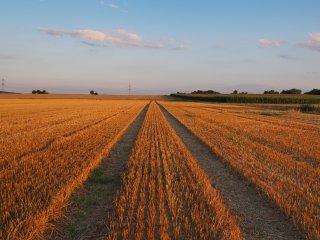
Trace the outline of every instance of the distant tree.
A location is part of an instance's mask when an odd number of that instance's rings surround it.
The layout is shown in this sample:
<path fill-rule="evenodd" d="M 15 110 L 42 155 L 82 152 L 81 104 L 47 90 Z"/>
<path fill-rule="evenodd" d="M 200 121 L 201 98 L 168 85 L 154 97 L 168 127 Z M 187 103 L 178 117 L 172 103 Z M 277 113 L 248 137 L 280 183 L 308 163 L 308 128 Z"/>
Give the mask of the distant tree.
<path fill-rule="evenodd" d="M 307 92 L 303 93 L 305 94 L 312 95 L 320 95 L 320 89 L 312 89 L 311 91 Z"/>
<path fill-rule="evenodd" d="M 303 92 L 299 89 L 298 89 L 292 88 L 294 89 L 284 90 L 280 93 L 282 94 L 300 94 Z"/>
<path fill-rule="evenodd" d="M 263 92 L 265 93 L 263 94 L 279 94 L 279 92 L 274 90 L 267 90 Z"/>
<path fill-rule="evenodd" d="M 238 94 L 248 94 L 248 92 L 241 92 Z"/>
<path fill-rule="evenodd" d="M 239 91 L 235 90 L 234 89 L 233 94 L 238 94 L 238 92 Z"/>
<path fill-rule="evenodd" d="M 208 90 L 207 93 L 210 94 L 221 94 L 219 92 L 212 90 Z"/>
<path fill-rule="evenodd" d="M 32 90 L 32 94 L 47 94 L 49 93 L 45 90 Z"/>
<path fill-rule="evenodd" d="M 90 93 L 92 95 L 94 95 L 95 92 L 93 91 L 95 90 L 91 90 Z"/>
<path fill-rule="evenodd" d="M 191 92 L 193 94 L 220 94 L 220 93 L 213 90 L 208 90 L 204 91 L 202 90 L 199 90 Z"/>

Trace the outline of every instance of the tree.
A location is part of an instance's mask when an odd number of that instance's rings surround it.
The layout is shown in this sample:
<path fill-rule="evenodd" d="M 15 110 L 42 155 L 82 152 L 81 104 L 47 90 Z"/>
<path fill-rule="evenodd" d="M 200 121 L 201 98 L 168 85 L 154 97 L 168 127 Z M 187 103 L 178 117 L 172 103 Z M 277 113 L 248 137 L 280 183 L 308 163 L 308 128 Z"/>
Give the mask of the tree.
<path fill-rule="evenodd" d="M 265 93 L 263 94 L 279 94 L 279 92 L 274 90 L 267 90 L 263 92 Z"/>
<path fill-rule="evenodd" d="M 193 94 L 220 94 L 220 93 L 213 90 L 204 90 L 206 91 L 201 90 L 197 90 L 197 91 L 190 92 Z"/>
<path fill-rule="evenodd" d="M 235 90 L 234 89 L 233 94 L 238 94 L 238 92 L 239 91 Z"/>
<path fill-rule="evenodd" d="M 280 93 L 282 94 L 300 94 L 303 92 L 299 89 L 298 89 L 292 88 L 294 89 L 284 90 Z"/>
<path fill-rule="evenodd" d="M 90 93 L 92 95 L 98 95 L 98 93 L 93 90 L 91 90 Z"/>
<path fill-rule="evenodd" d="M 32 90 L 32 94 L 47 94 L 49 93 L 45 90 Z"/>
<path fill-rule="evenodd" d="M 313 89 L 310 91 L 303 94 L 314 95 L 320 95 L 320 89 Z"/>

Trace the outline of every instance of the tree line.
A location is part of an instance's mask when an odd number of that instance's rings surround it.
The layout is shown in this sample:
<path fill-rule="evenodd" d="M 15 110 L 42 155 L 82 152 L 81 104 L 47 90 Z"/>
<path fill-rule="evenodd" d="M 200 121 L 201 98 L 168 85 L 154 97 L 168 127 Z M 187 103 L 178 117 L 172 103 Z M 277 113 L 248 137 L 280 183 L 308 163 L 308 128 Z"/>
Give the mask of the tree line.
<path fill-rule="evenodd" d="M 302 90 L 294 88 L 291 88 L 293 89 L 283 90 L 281 92 L 273 90 L 268 90 L 264 91 L 264 94 L 298 94 L 296 95 L 302 94 Z M 198 90 L 191 92 L 191 94 L 220 94 L 222 93 L 212 90 Z M 304 94 L 311 95 L 320 95 L 320 89 L 313 89 L 309 91 L 304 93 Z M 238 90 L 234 90 L 231 94 L 248 94 L 248 92 L 239 92 Z M 177 94 L 187 94 L 184 92 L 177 92 Z"/>

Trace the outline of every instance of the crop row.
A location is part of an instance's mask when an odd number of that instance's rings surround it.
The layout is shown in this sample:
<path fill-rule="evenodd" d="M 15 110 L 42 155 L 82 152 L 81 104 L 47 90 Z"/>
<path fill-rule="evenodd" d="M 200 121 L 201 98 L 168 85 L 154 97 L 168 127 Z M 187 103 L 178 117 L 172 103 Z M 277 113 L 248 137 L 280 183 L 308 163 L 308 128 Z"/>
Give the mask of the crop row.
<path fill-rule="evenodd" d="M 195 101 L 195 100 L 200 101 L 214 102 L 231 103 L 258 103 L 281 104 L 320 104 L 320 98 L 316 96 L 312 97 L 303 95 L 296 95 L 290 96 L 286 95 L 282 96 L 277 95 L 273 96 L 259 95 L 225 95 L 221 94 L 215 95 L 208 95 L 186 94 L 171 94 L 171 96 L 179 98 L 184 99 Z"/>

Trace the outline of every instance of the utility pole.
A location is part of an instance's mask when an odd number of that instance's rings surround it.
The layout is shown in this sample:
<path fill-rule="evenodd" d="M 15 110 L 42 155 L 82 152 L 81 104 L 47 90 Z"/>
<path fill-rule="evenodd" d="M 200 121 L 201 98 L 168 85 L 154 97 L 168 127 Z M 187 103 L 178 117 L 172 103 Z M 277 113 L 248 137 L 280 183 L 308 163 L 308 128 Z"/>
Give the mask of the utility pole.
<path fill-rule="evenodd" d="M 5 79 L 3 76 L 1 86 L 2 93 L 3 92 L 5 91 Z"/>
<path fill-rule="evenodd" d="M 129 97 L 131 95 L 131 91 L 132 89 L 130 81 L 129 84 L 128 91 Z"/>

